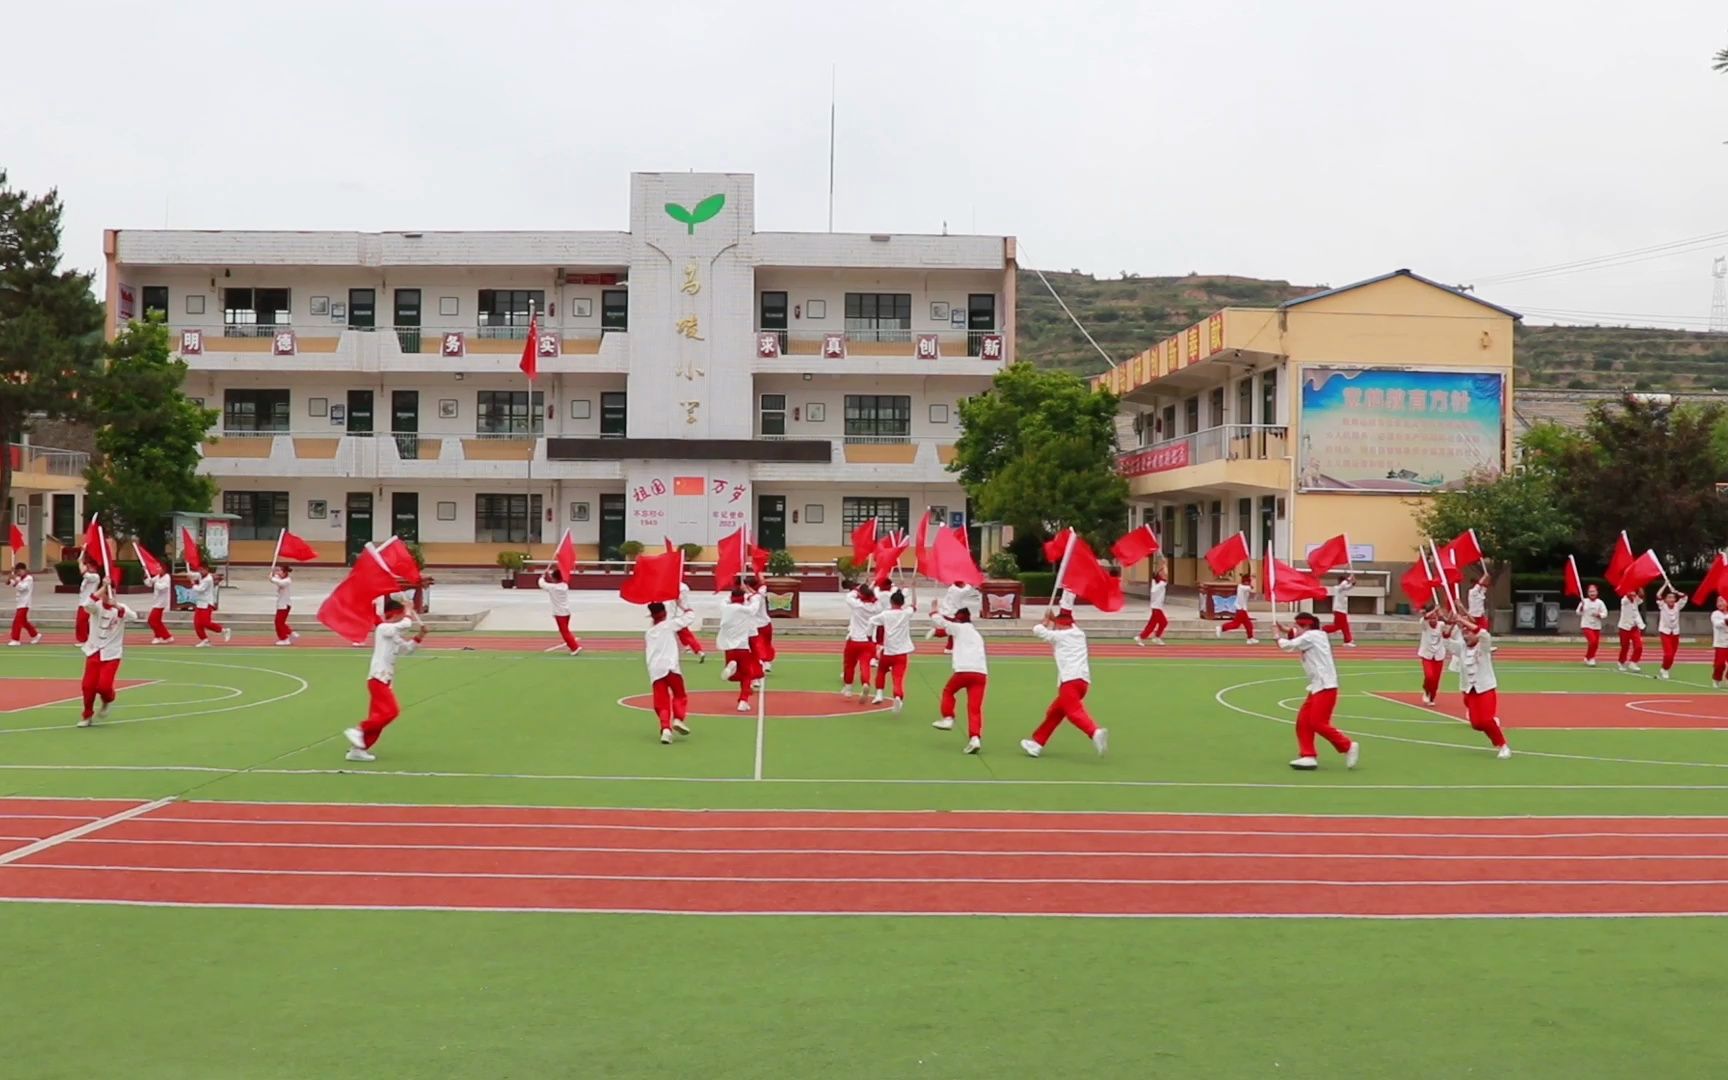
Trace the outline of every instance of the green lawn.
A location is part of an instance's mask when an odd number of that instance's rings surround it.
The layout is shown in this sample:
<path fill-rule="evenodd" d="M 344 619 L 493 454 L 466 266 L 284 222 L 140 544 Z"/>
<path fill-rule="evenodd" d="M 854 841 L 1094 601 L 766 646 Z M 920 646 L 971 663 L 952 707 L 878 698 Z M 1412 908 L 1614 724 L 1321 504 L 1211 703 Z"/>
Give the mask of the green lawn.
<path fill-rule="evenodd" d="M 1101 920 L 946 918 L 714 918 L 200 910 L 17 904 L 0 906 L 0 990 L 14 1034 L 0 1066 L 2 1077 L 1148 1077 L 1728 1076 L 1728 1047 L 1713 1019 L 1728 991 L 1728 932 L 1711 920 Z M 697 720 L 693 738 L 662 748 L 651 716 L 614 703 L 646 689 L 639 655 L 457 652 L 410 656 L 398 668 L 404 716 L 385 736 L 376 765 L 348 766 L 339 732 L 364 712 L 362 650 L 133 649 L 122 676 L 160 681 L 124 695 L 108 726 L 80 732 L 65 705 L 0 714 L 0 793 L 209 799 L 710 807 L 1012 808 L 1416 814 L 1721 814 L 1728 783 L 1728 744 L 1719 731 L 1511 731 L 1516 758 L 1496 762 L 1473 731 L 1368 693 L 1414 689 L 1414 662 L 1345 662 L 1340 726 L 1364 738 L 1363 768 L 1294 775 L 1288 702 L 1303 692 L 1299 666 L 1269 650 L 1204 659 L 1096 659 L 1090 706 L 1114 737 L 1103 759 L 1070 728 L 1035 762 L 1017 750 L 1054 688 L 1050 661 L 994 658 L 984 755 L 963 757 L 960 736 L 927 727 L 947 665 L 933 652 L 915 657 L 906 714 L 768 720 L 760 732 L 754 715 Z M 1705 695 L 1705 674 L 1683 667 L 1670 685 L 1565 664 L 1501 663 L 1503 689 Z M 77 655 L 58 649 L 0 650 L 0 709 L 7 677 L 77 677 Z M 772 689 L 834 690 L 836 660 L 783 656 Z M 718 665 L 686 666 L 692 690 L 721 687 Z"/>

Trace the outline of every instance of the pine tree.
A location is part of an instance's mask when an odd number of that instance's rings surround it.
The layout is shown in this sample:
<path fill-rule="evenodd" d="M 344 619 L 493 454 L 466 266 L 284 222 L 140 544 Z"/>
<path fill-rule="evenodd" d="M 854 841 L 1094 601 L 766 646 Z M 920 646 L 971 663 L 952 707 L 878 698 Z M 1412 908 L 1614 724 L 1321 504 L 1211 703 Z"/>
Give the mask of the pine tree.
<path fill-rule="evenodd" d="M 27 417 L 39 413 L 59 417 L 75 417 L 81 413 L 80 394 L 99 357 L 102 310 L 91 290 L 93 274 L 59 269 L 62 207 L 57 191 L 34 197 L 9 185 L 6 172 L 0 169 L 0 507 L 5 507 L 11 484 L 11 456 L 3 450 L 21 438 Z"/>

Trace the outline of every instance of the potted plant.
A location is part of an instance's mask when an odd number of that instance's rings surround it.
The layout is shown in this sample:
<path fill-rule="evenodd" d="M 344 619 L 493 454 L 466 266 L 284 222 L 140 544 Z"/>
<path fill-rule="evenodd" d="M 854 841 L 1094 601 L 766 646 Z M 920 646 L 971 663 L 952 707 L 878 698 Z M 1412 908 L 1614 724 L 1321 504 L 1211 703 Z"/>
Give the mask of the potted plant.
<path fill-rule="evenodd" d="M 695 543 L 686 543 L 678 546 L 684 561 L 687 566 L 700 560 L 705 550 L 704 545 Z"/>
<path fill-rule="evenodd" d="M 526 565 L 527 559 L 526 553 L 518 551 L 503 551 L 498 554 L 496 561 L 498 566 L 505 571 L 505 576 L 501 582 L 502 588 L 515 588 L 517 583 L 516 579 Z"/>
<path fill-rule="evenodd" d="M 980 590 L 985 610 L 983 614 L 985 618 L 1019 618 L 1024 592 L 1017 560 L 1010 550 L 1002 548 L 991 555 L 984 566 L 986 579 Z"/>
<path fill-rule="evenodd" d="M 840 581 L 840 587 L 844 589 L 844 583 L 850 581 L 856 581 L 861 569 L 850 555 L 841 555 L 835 561 Z"/>
<path fill-rule="evenodd" d="M 627 562 L 634 562 L 636 558 L 642 554 L 646 547 L 641 541 L 631 540 L 625 540 L 619 547 L 619 552 L 622 559 Z"/>
<path fill-rule="evenodd" d="M 781 618 L 798 618 L 800 611 L 801 581 L 794 576 L 798 565 L 790 552 L 784 549 L 777 549 L 770 554 L 766 566 L 767 576 L 764 583 L 768 596 L 770 617 Z"/>

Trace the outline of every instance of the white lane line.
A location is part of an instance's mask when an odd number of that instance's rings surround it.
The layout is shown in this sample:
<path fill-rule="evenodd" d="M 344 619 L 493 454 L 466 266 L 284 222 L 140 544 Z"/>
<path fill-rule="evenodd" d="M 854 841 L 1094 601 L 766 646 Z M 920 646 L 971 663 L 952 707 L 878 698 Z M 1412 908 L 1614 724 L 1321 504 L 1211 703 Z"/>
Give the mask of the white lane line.
<path fill-rule="evenodd" d="M 160 808 L 174 801 L 172 797 L 166 797 L 150 802 L 140 804 L 100 819 L 86 823 L 0 854 L 0 866 L 15 863 L 27 857 L 90 834 L 107 827 L 139 816 Z"/>

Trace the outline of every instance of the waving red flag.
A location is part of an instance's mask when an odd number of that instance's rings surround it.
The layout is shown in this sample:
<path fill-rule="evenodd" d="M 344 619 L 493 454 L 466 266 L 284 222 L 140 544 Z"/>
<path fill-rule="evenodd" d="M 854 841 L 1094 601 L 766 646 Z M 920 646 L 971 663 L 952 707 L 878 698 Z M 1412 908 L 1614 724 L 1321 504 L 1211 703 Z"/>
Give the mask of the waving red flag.
<path fill-rule="evenodd" d="M 873 556 L 877 589 L 885 588 L 890 581 L 892 571 L 897 568 L 905 552 L 910 545 L 910 537 L 904 533 L 886 533 L 879 539 Z"/>
<path fill-rule="evenodd" d="M 560 572 L 561 580 L 567 584 L 572 580 L 576 560 L 573 542 L 570 530 L 566 529 L 563 534 L 559 543 L 555 549 L 553 559 Z"/>
<path fill-rule="evenodd" d="M 663 537 L 665 552 L 671 553 L 679 550 L 668 537 Z"/>
<path fill-rule="evenodd" d="M 953 529 L 939 529 L 929 556 L 932 578 L 945 585 L 960 583 L 981 586 L 985 577 L 972 558 L 965 536 L 965 529 L 957 527 Z"/>
<path fill-rule="evenodd" d="M 745 559 L 744 553 L 745 543 L 743 528 L 739 528 L 729 535 L 721 539 L 718 544 L 718 559 L 715 570 L 716 590 L 722 592 L 730 591 L 738 577 L 744 573 Z"/>
<path fill-rule="evenodd" d="M 1474 529 L 1469 529 L 1439 549 L 1443 564 L 1449 575 L 1454 570 L 1459 572 L 1458 580 L 1461 580 L 1463 569 L 1484 561 L 1484 553 L 1477 539 Z"/>
<path fill-rule="evenodd" d="M 1316 576 L 1324 575 L 1339 565 L 1347 565 L 1351 563 L 1348 540 L 1346 534 L 1341 534 L 1324 542 L 1308 555 L 1307 561 L 1310 573 Z"/>
<path fill-rule="evenodd" d="M 538 341 L 539 337 L 538 320 L 538 313 L 531 315 L 530 325 L 519 364 L 520 369 L 532 383 L 537 377 Z"/>
<path fill-rule="evenodd" d="M 1250 561 L 1251 556 L 1248 544 L 1244 535 L 1239 532 L 1211 549 L 1203 557 L 1215 575 L 1221 577 L 1231 572 L 1242 563 Z"/>
<path fill-rule="evenodd" d="M 1267 598 L 1275 602 L 1292 603 L 1303 600 L 1326 598 L 1329 594 L 1325 586 L 1311 573 L 1296 569 L 1288 564 L 1269 556 L 1266 561 L 1267 567 L 1264 573 L 1262 586 Z"/>
<path fill-rule="evenodd" d="M 1402 591 L 1416 608 L 1426 608 L 1432 601 L 1436 585 L 1425 557 L 1421 561 L 1411 566 L 1401 577 L 1399 583 Z"/>
<path fill-rule="evenodd" d="M 1157 538 L 1149 524 L 1143 524 L 1117 540 L 1112 546 L 1112 554 L 1125 568 L 1136 565 L 1158 551 L 1160 547 Z"/>
<path fill-rule="evenodd" d="M 1563 595 L 1567 597 L 1583 598 L 1584 589 L 1574 556 L 1569 555 L 1564 571 Z"/>
<path fill-rule="evenodd" d="M 406 546 L 398 537 L 392 536 L 382 545 L 375 549 L 378 555 L 390 571 L 400 580 L 410 586 L 419 586 L 422 582 L 420 569 Z"/>
<path fill-rule="evenodd" d="M 141 564 L 147 576 L 152 577 L 159 577 L 163 575 L 164 569 L 162 565 L 150 552 L 134 542 L 133 547 L 136 558 Z"/>
<path fill-rule="evenodd" d="M 21 528 L 15 524 L 11 524 L 9 535 L 9 546 L 16 561 L 21 562 L 25 560 L 26 556 L 25 552 L 26 542 Z"/>
<path fill-rule="evenodd" d="M 682 579 L 683 563 L 681 552 L 674 551 L 654 554 L 639 554 L 631 566 L 629 574 L 619 590 L 620 597 L 630 603 L 644 605 L 654 602 L 668 602 L 677 600 Z"/>
<path fill-rule="evenodd" d="M 1065 589 L 1103 612 L 1119 611 L 1126 604 L 1121 581 L 1103 567 L 1086 541 L 1071 528 L 1067 528 L 1043 546 L 1046 558 L 1058 565 L 1058 578 L 1052 590 L 1058 597 Z"/>
<path fill-rule="evenodd" d="M 379 597 L 398 591 L 397 575 L 385 562 L 377 549 L 368 543 L 344 579 L 335 587 L 318 609 L 317 620 L 346 641 L 364 641 L 376 623 L 374 603 Z"/>
<path fill-rule="evenodd" d="M 931 577 L 935 576 L 930 561 L 927 540 L 927 536 L 931 518 L 930 512 L 926 510 L 919 520 L 915 533 L 915 572 L 920 575 Z"/>
<path fill-rule="evenodd" d="M 183 557 L 190 569 L 201 572 L 205 569 L 199 553 L 198 543 L 189 528 L 182 526 L 181 532 L 182 550 Z"/>
<path fill-rule="evenodd" d="M 93 515 L 87 529 L 83 543 L 83 549 L 86 555 L 94 551 L 101 566 L 104 579 L 112 578 L 112 572 L 107 538 L 105 532 L 100 525 L 98 516 Z"/>
<path fill-rule="evenodd" d="M 1621 530 L 1607 569 L 1605 576 L 1610 585 L 1616 585 L 1629 567 L 1634 563 L 1635 558 L 1626 532 Z"/>
<path fill-rule="evenodd" d="M 859 524 L 851 533 L 852 559 L 854 564 L 861 569 L 876 547 L 877 522 L 874 517 Z"/>
<path fill-rule="evenodd" d="M 1704 606 L 1712 592 L 1728 595 L 1728 557 L 1719 552 L 1713 561 L 1710 569 L 1692 598 L 1692 604 L 1699 606 Z"/>
<path fill-rule="evenodd" d="M 1666 576 L 1659 559 L 1653 550 L 1648 550 L 1642 555 L 1638 556 L 1622 575 L 1617 584 L 1617 595 L 1625 596 L 1640 588 Z"/>
<path fill-rule="evenodd" d="M 301 562 L 312 561 L 318 559 L 318 553 L 305 540 L 290 532 L 284 530 L 281 534 L 279 542 L 278 557 L 282 559 Z"/>

